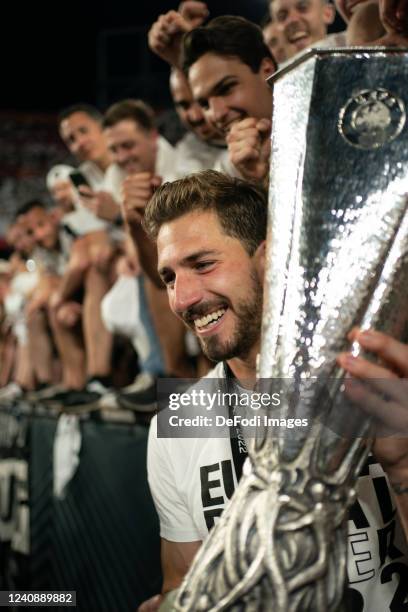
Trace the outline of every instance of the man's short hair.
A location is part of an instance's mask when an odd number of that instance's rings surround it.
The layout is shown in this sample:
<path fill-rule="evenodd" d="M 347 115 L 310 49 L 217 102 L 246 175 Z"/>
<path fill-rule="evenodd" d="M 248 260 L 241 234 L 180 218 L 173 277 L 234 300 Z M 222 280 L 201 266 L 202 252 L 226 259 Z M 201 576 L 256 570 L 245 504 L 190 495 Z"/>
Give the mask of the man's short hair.
<path fill-rule="evenodd" d="M 255 24 L 242 17 L 226 15 L 218 17 L 212 20 L 205 26 L 196 28 L 184 36 L 183 40 L 182 61 L 183 71 L 187 74 L 191 66 L 202 56 L 207 53 L 213 53 L 221 56 L 232 57 L 237 57 L 255 73 L 259 71 L 263 59 L 267 57 L 274 61 L 272 55 L 263 38 L 262 30 Z"/>
<path fill-rule="evenodd" d="M 80 112 L 86 114 L 97 122 L 101 124 L 103 119 L 103 117 L 99 110 L 95 107 L 89 104 L 85 103 L 77 103 L 69 106 L 60 111 L 58 115 L 58 126 L 60 126 L 63 121 L 71 116 L 76 113 Z"/>
<path fill-rule="evenodd" d="M 240 241 L 250 256 L 254 254 L 258 246 L 266 238 L 267 214 L 267 195 L 265 190 L 261 187 L 213 170 L 208 170 L 190 175 L 176 181 L 163 184 L 154 194 L 146 208 L 143 224 L 146 232 L 152 240 L 156 240 L 161 226 L 165 223 L 170 222 L 181 217 L 186 214 L 197 211 L 211 211 L 215 212 L 226 235 L 236 238 Z"/>
<path fill-rule="evenodd" d="M 41 200 L 37 199 L 34 198 L 24 203 L 24 204 L 19 207 L 14 216 L 15 221 L 16 220 L 21 216 L 26 214 L 32 210 L 36 208 L 40 208 L 46 211 L 47 207 Z"/>
<path fill-rule="evenodd" d="M 111 127 L 124 120 L 131 120 L 147 131 L 150 131 L 155 128 L 155 115 L 153 109 L 147 104 L 141 100 L 131 99 L 126 99 L 112 105 L 106 112 L 103 121 L 103 127 L 107 128 Z"/>

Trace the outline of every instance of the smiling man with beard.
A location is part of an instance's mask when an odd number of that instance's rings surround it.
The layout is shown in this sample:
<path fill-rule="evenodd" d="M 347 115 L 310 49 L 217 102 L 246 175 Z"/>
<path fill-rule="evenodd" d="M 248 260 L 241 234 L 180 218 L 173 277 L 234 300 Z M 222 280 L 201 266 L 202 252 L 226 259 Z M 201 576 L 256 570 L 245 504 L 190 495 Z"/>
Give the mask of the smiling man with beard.
<path fill-rule="evenodd" d="M 161 186 L 145 209 L 144 226 L 148 234 L 157 244 L 159 272 L 166 286 L 171 309 L 189 328 L 194 329 L 204 351 L 209 358 L 219 362 L 205 380 L 212 394 L 232 390 L 240 394 L 254 386 L 256 375 L 256 361 L 260 345 L 267 203 L 266 194 L 258 187 L 213 171 L 207 171 Z M 338 357 L 339 364 L 354 377 L 372 384 L 347 387 L 353 400 L 362 405 L 365 411 L 378 417 L 380 426 L 399 430 L 392 440 L 379 436 L 374 440 L 373 453 L 362 470 L 357 485 L 357 499 L 348 516 L 348 603 L 350 609 L 368 612 L 380 612 L 396 609 L 408 596 L 407 585 L 401 580 L 407 570 L 408 496 L 408 441 L 401 433 L 406 431 L 408 420 L 406 387 L 408 347 L 376 331 L 354 329 L 349 336 L 350 342 L 355 341 L 381 359 L 380 366 L 346 352 Z M 227 438 L 196 429 L 197 437 L 160 437 L 158 424 L 163 425 L 162 414 L 152 422 L 149 436 L 148 459 L 149 482 L 159 516 L 162 541 L 163 595 L 179 586 L 201 544 L 231 498 L 239 479 L 246 450 L 242 432 Z M 153 612 L 158 609 L 163 596 L 157 596 L 141 605 L 138 612 Z M 192 417 L 195 404 L 190 400 L 185 412 Z M 376 387 L 379 379 L 389 385 L 385 396 L 383 383 Z M 230 407 L 229 413 L 235 415 L 235 407 Z M 395 581 L 390 578 L 394 573 L 399 577 Z M 163 609 L 169 610 L 167 599 Z"/>
<path fill-rule="evenodd" d="M 159 273 L 166 287 L 171 310 L 195 333 L 206 356 L 217 364 L 208 376 L 214 394 L 224 379 L 252 384 L 255 380 L 256 358 L 259 351 L 262 310 L 262 294 L 267 206 L 266 192 L 260 187 L 208 170 L 165 185 L 158 189 L 146 209 L 144 226 L 149 236 L 157 242 Z M 160 518 L 162 543 L 162 559 L 164 578 L 163 593 L 178 587 L 200 545 L 232 494 L 240 475 L 246 452 L 241 446 L 237 457 L 229 440 L 215 437 L 197 439 L 156 437 L 156 426 L 154 421 L 150 433 L 148 457 L 149 481 Z M 154 610 L 149 603 L 142 610 Z"/>

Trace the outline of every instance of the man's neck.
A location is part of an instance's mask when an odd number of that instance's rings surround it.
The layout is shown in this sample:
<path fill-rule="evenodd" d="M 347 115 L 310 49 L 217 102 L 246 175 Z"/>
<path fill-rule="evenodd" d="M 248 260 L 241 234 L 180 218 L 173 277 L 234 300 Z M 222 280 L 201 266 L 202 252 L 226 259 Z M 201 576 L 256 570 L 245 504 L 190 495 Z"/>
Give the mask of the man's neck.
<path fill-rule="evenodd" d="M 260 349 L 258 342 L 251 350 L 249 354 L 244 358 L 235 357 L 227 361 L 228 366 L 236 379 L 244 388 L 251 388 L 255 385 L 256 379 L 256 361 L 259 350 Z"/>
<path fill-rule="evenodd" d="M 111 158 L 109 152 L 107 152 L 104 156 L 94 162 L 101 170 L 105 173 L 107 169 L 111 163 Z"/>

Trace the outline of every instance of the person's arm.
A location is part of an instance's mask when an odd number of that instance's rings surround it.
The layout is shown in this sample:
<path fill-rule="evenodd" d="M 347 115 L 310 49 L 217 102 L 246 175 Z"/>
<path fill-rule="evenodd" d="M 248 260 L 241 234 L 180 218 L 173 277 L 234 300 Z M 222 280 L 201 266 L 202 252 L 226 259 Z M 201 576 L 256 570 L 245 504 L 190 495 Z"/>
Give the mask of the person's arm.
<path fill-rule="evenodd" d="M 268 177 L 270 160 L 271 144 L 270 140 L 271 128 L 271 121 L 267 119 L 257 119 L 249 117 L 234 124 L 231 129 L 227 137 L 228 150 L 230 161 L 242 178 L 249 181 L 262 182 Z"/>
<path fill-rule="evenodd" d="M 163 578 L 162 593 L 146 601 L 139 607 L 138 612 L 157 612 L 166 594 L 179 587 L 191 564 L 201 544 L 200 540 L 192 540 L 198 535 L 193 520 L 183 500 L 178 493 L 174 467 L 171 462 L 176 460 L 170 440 L 157 437 L 157 416 L 152 419 L 149 434 L 147 460 L 148 481 L 160 522 L 161 542 L 161 558 Z M 175 541 L 176 537 L 186 541 Z"/>
<path fill-rule="evenodd" d="M 188 0 L 181 3 L 178 11 L 172 10 L 165 14 L 160 16 L 152 26 L 148 34 L 148 43 L 151 50 L 162 59 L 173 66 L 180 67 L 180 59 L 181 43 L 183 35 L 202 23 L 208 15 L 208 10 L 205 3 L 194 0 Z"/>
<path fill-rule="evenodd" d="M 366 385 L 354 384 L 347 385 L 347 392 L 350 398 L 375 419 L 377 430 L 373 452 L 387 474 L 391 486 L 394 492 L 400 519 L 408 540 L 408 345 L 400 342 L 385 334 L 372 330 L 362 331 L 355 328 L 350 335 L 350 339 L 358 342 L 363 349 L 375 355 L 380 361 L 373 363 L 361 357 L 354 357 L 349 353 L 343 353 L 338 358 L 339 363 L 354 379 L 365 381 Z"/>
<path fill-rule="evenodd" d="M 178 588 L 181 584 L 195 556 L 201 545 L 201 541 L 189 542 L 174 542 L 161 538 L 161 557 L 163 576 L 163 580 L 162 593 L 157 595 L 142 603 L 138 608 L 138 612 L 157 612 L 164 599 L 165 595 Z"/>
<path fill-rule="evenodd" d="M 387 32 L 394 32 L 402 34 L 408 34 L 408 5 L 406 0 L 379 0 L 380 18 Z"/>
<path fill-rule="evenodd" d="M 162 593 L 163 595 L 179 587 L 189 569 L 194 558 L 202 543 L 201 541 L 185 542 L 174 542 L 162 538 L 161 543 L 161 557 L 163 576 L 163 582 Z"/>
<path fill-rule="evenodd" d="M 153 194 L 154 190 L 162 183 L 160 178 L 148 172 L 140 172 L 126 178 L 123 184 L 122 191 L 122 205 L 123 214 L 128 232 L 138 252 L 141 266 L 146 274 L 158 288 L 165 289 L 157 270 L 157 250 L 156 246 L 149 238 L 146 234 L 142 226 L 142 222 L 145 208 Z"/>
<path fill-rule="evenodd" d="M 79 189 L 81 203 L 96 216 L 101 219 L 115 224 L 121 217 L 121 211 L 120 206 L 109 192 L 105 191 L 94 191 L 86 186 L 81 186 Z"/>

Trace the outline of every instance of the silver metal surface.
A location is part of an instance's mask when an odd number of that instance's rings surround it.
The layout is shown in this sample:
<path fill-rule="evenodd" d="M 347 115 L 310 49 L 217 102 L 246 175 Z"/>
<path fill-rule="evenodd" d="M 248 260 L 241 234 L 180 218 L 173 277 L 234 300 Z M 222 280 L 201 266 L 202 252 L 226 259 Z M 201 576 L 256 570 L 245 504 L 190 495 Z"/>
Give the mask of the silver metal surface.
<path fill-rule="evenodd" d="M 288 393 L 282 416 L 309 418 L 314 423 L 307 435 L 293 432 L 276 439 L 269 430 L 260 431 L 259 436 L 249 448 L 252 470 L 242 478 L 233 499 L 201 549 L 179 593 L 175 607 L 178 611 L 224 610 L 290 612 L 323 612 L 341 610 L 346 580 L 346 542 L 345 519 L 354 495 L 353 487 L 368 450 L 359 437 L 368 432 L 369 422 L 358 418 L 354 424 L 354 436 L 342 439 L 337 426 L 346 420 L 339 400 L 342 394 L 342 374 L 334 361 L 338 352 L 350 348 L 346 333 L 355 325 L 380 329 L 399 337 L 406 322 L 408 298 L 408 218 L 406 194 L 408 190 L 408 133 L 406 114 L 408 103 L 408 52 L 378 49 L 345 51 L 308 53 L 295 67 L 273 77 L 274 99 L 267 264 L 260 372 L 261 379 L 291 379 L 300 398 L 294 403 Z M 322 388 L 332 399 L 322 402 Z"/>

